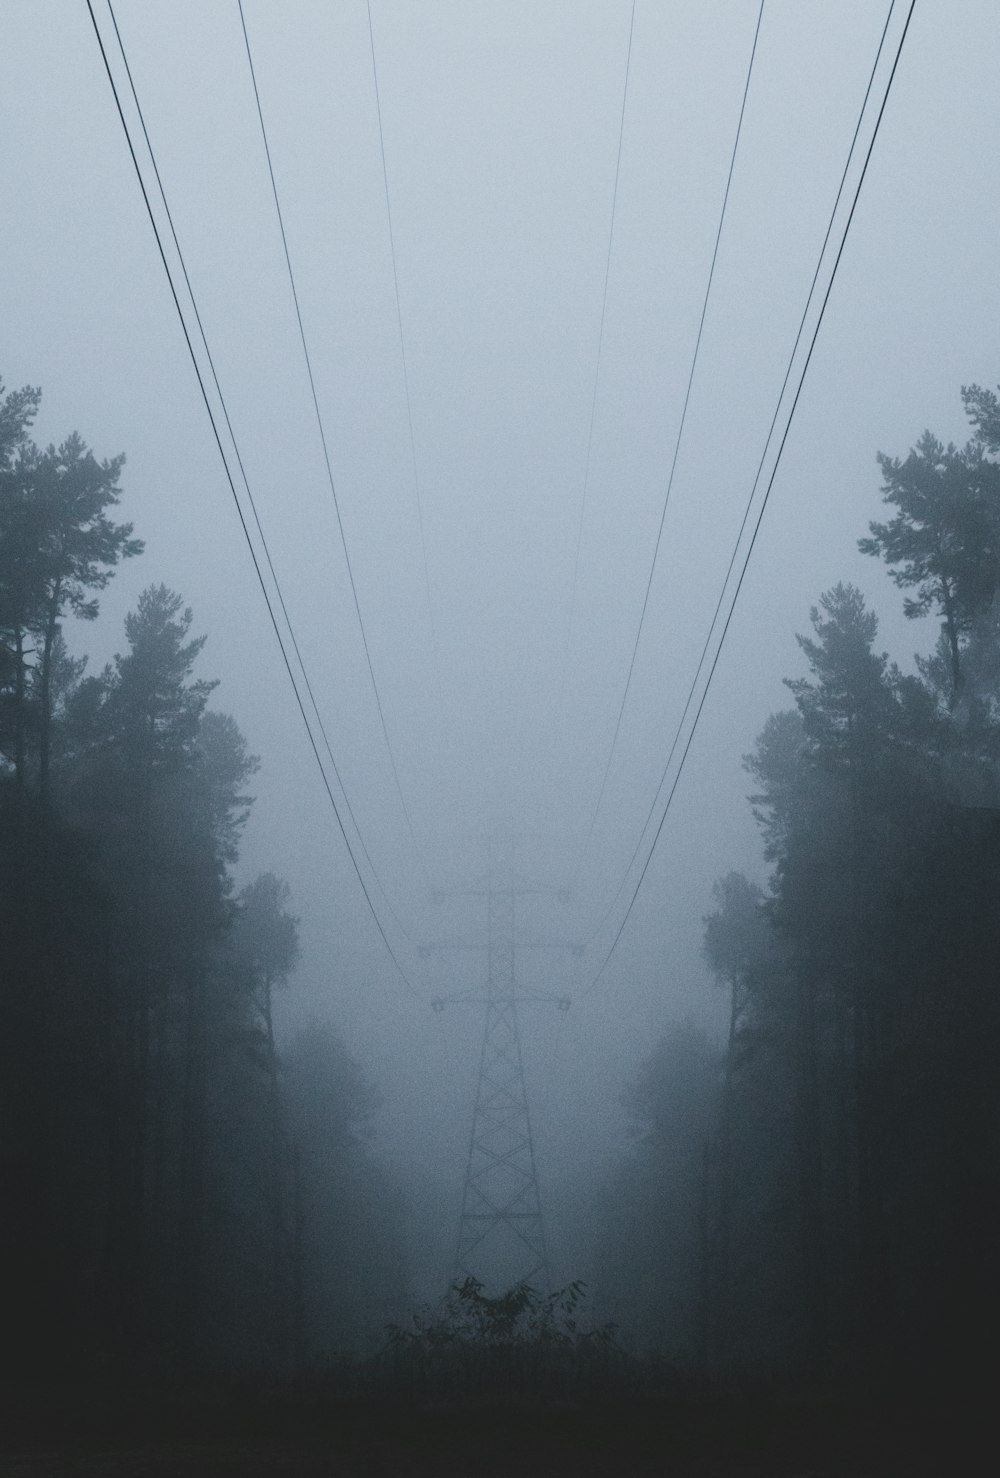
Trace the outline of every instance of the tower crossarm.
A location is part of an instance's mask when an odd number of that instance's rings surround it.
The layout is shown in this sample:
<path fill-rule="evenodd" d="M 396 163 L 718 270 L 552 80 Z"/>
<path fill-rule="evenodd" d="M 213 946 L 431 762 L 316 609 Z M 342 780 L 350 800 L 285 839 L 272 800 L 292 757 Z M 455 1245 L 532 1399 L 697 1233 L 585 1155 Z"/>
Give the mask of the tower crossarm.
<path fill-rule="evenodd" d="M 547 1003 L 554 1004 L 562 1011 L 568 1010 L 573 1002 L 569 995 L 537 991 L 522 987 L 517 994 L 502 997 L 504 1002 L 515 1004 L 528 1004 Z M 496 1001 L 496 997 L 480 993 L 468 992 L 460 992 L 444 996 L 439 996 L 432 999 L 431 1006 L 435 1012 L 440 1013 L 449 1005 L 458 1004 L 489 1004 Z"/>
<path fill-rule="evenodd" d="M 566 949 L 575 957 L 582 957 L 586 949 L 585 944 L 558 936 L 534 935 L 517 938 L 512 942 L 512 948 L 516 951 L 527 950 Z M 421 943 L 417 948 L 421 958 L 429 958 L 434 952 L 453 951 L 487 951 L 490 946 L 488 940 L 456 936 Z"/>

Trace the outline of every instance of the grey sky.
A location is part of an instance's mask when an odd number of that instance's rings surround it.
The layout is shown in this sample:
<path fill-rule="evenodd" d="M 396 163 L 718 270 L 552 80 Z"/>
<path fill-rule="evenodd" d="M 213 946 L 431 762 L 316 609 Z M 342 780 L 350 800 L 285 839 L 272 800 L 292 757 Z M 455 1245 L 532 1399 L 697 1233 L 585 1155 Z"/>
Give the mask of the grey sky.
<path fill-rule="evenodd" d="M 754 3 L 638 2 L 574 631 L 565 639 L 595 365 L 630 3 L 374 0 L 373 13 L 432 607 L 428 613 L 418 533 L 365 4 L 246 1 L 247 18 L 362 611 L 422 860 L 410 845 L 380 734 L 320 458 L 234 0 L 119 1 L 116 11 L 269 542 L 352 801 L 386 888 L 416 938 L 474 929 L 468 904 L 430 905 L 429 885 L 459 881 L 478 866 L 476 837 L 497 820 L 526 829 L 525 868 L 564 883 L 586 834 L 617 711 L 666 482 L 757 9 Z M 883 641 L 902 660 L 934 634 L 900 619 L 893 589 L 855 544 L 879 506 L 876 449 L 903 453 L 925 426 L 964 438 L 958 385 L 998 380 L 997 196 L 988 172 L 999 146 L 1000 11 L 988 0 L 921 0 L 749 576 L 681 787 L 626 935 L 600 990 L 562 1021 L 541 1010 L 526 1032 L 543 1145 L 577 1163 L 619 1131 L 607 1107 L 653 1033 L 678 1012 L 713 1021 L 713 999 L 697 952 L 712 879 L 733 866 L 761 870 L 740 759 L 800 664 L 793 637 L 820 591 L 841 577 L 858 580 L 883 614 Z M 3 178 L 0 369 L 8 383 L 43 386 L 42 439 L 79 427 L 100 456 L 127 451 L 125 507 L 148 549 L 109 589 L 100 623 L 70 636 L 99 666 L 121 643 L 121 615 L 153 578 L 182 591 L 209 639 L 202 665 L 263 761 L 243 865 L 286 875 L 302 915 L 306 953 L 296 1013 L 328 1011 L 378 1070 L 396 1122 L 439 1144 L 444 1167 L 464 1136 L 478 1018 L 436 1020 L 401 988 L 364 909 L 310 758 L 200 402 L 83 2 L 6 0 L 0 54 Z M 617 885 L 654 791 L 743 509 L 886 11 L 873 0 L 768 0 L 699 368 L 622 739 L 573 905 L 534 904 L 529 924 L 568 935 L 586 931 Z M 422 961 L 385 916 L 408 972 L 427 996 L 475 978 L 475 955 Z M 569 961 L 526 956 L 526 975 L 573 988 Z"/>

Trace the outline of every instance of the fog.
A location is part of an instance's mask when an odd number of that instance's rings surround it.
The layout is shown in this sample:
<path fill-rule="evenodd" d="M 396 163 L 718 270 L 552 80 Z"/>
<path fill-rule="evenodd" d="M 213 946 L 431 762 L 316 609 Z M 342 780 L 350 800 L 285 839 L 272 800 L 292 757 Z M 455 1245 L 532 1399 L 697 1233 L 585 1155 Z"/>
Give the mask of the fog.
<path fill-rule="evenodd" d="M 344 539 L 326 471 L 236 3 L 117 1 L 114 11 L 267 546 L 342 782 L 325 771 L 394 963 L 365 899 L 310 747 L 192 368 L 86 5 L 5 7 L 0 64 L 5 200 L 0 226 L 3 383 L 43 389 L 32 437 L 43 446 L 78 428 L 98 459 L 126 453 L 119 510 L 147 547 L 116 570 L 94 623 L 66 621 L 64 638 L 94 676 L 124 648 L 123 619 L 151 581 L 179 591 L 206 641 L 195 675 L 220 681 L 210 707 L 233 715 L 260 765 L 233 881 L 237 891 L 263 871 L 287 880 L 301 944 L 298 963 L 274 1004 L 279 1050 L 315 1020 L 332 1027 L 381 1097 L 369 1134 L 403 1197 L 408 1301 L 437 1298 L 451 1276 L 484 1023 L 486 903 L 489 837 L 515 836 L 517 877 L 540 888 L 517 902 L 519 937 L 556 944 L 515 950 L 517 986 L 553 997 L 520 1008 L 520 1032 L 553 1284 L 593 1275 L 593 1200 L 637 1141 L 627 1093 L 662 1035 L 685 1023 L 724 1050 L 731 1006 L 703 954 L 714 881 L 735 869 L 764 889 L 769 875 L 742 759 L 807 664 L 796 640 L 821 592 L 850 580 L 879 614 L 878 642 L 907 673 L 937 637 L 936 620 L 908 621 L 883 566 L 856 545 L 882 511 L 877 451 L 903 457 L 927 425 L 945 442 L 969 438 L 958 387 L 997 383 L 997 71 L 1000 31 L 990 0 L 921 0 L 916 9 L 765 515 L 682 777 L 625 927 L 616 939 L 667 796 L 643 834 L 744 515 L 885 21 L 883 5 L 769 0 L 764 9 L 683 435 L 677 440 L 758 13 L 750 0 L 665 4 L 611 0 L 403 1 L 342 4 L 245 2 L 245 18 Z M 148 189 L 155 184 L 104 3 L 94 7 Z M 676 469 L 617 742 L 611 752 L 675 451 Z M 906 15 L 896 7 L 874 95 L 881 99 Z"/>

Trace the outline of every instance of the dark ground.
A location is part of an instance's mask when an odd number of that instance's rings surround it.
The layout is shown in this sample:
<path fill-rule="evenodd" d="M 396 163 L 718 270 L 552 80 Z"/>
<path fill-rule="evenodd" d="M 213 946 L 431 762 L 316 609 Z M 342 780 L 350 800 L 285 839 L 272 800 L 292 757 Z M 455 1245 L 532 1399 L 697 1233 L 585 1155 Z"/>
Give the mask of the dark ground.
<path fill-rule="evenodd" d="M 921 1475 L 963 1478 L 996 1470 L 981 1441 L 990 1405 L 960 1397 L 854 1395 L 851 1399 L 758 1392 L 678 1391 L 632 1399 L 454 1404 L 451 1410 L 397 1399 L 343 1398 L 318 1384 L 308 1389 L 158 1389 L 155 1394 L 90 1388 L 8 1389 L 3 1395 L 0 1464 L 2 1478 L 297 1478 L 446 1478 L 453 1473 L 468 1478 L 587 1478 L 591 1475 L 674 1475 L 691 1478 L 917 1478 Z"/>

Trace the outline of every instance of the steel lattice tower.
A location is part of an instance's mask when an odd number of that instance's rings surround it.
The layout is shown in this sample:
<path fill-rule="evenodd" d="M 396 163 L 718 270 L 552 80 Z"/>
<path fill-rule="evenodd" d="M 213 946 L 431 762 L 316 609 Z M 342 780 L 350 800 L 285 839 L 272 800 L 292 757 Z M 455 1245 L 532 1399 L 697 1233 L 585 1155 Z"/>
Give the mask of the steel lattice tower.
<path fill-rule="evenodd" d="M 424 958 L 441 949 L 482 950 L 487 954 L 486 992 L 472 991 L 437 998 L 431 1003 L 437 1012 L 452 1003 L 473 1003 L 485 1006 L 485 1019 L 452 1281 L 473 1277 L 490 1290 L 502 1290 L 527 1282 L 549 1289 L 548 1257 L 519 1034 L 518 1004 L 549 1002 L 567 1011 L 571 997 L 518 984 L 514 952 L 527 949 L 569 949 L 575 956 L 583 955 L 584 945 L 549 935 L 523 937 L 517 933 L 516 900 L 525 894 L 554 894 L 565 903 L 568 891 L 520 879 L 514 871 L 514 838 L 495 835 L 490 841 L 488 874 L 470 886 L 434 891 L 438 903 L 451 893 L 481 897 L 487 902 L 487 934 L 485 942 L 460 938 L 443 939 L 419 946 Z"/>
<path fill-rule="evenodd" d="M 493 842 L 488 897 L 488 966 L 485 1022 L 455 1261 L 456 1279 L 473 1276 L 485 1283 L 500 1283 L 505 1287 L 529 1281 L 548 1287 L 549 1277 L 546 1243 L 519 1036 L 514 962 L 516 893 L 510 849 Z"/>

